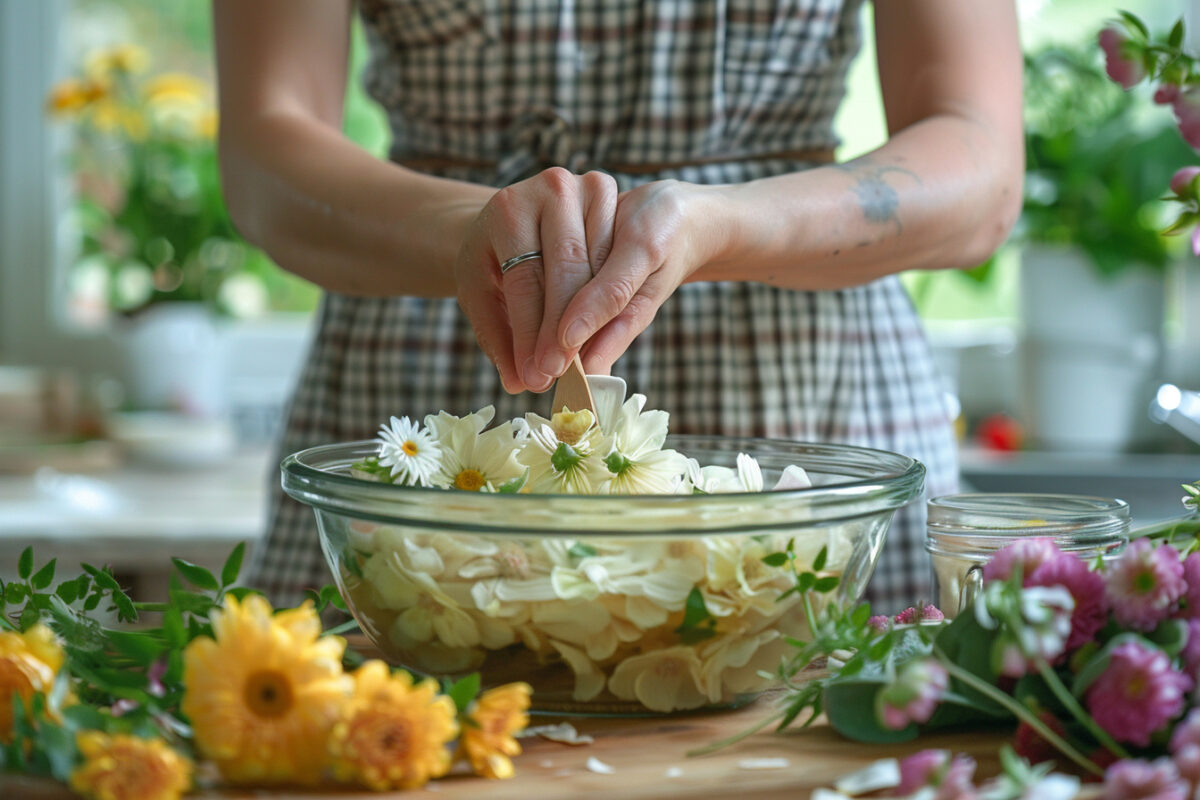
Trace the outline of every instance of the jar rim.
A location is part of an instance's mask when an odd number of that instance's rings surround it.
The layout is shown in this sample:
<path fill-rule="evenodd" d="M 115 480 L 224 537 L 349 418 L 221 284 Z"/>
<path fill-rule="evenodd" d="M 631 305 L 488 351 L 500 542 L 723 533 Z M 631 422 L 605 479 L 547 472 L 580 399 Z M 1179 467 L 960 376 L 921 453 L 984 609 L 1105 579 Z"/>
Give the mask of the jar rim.
<path fill-rule="evenodd" d="M 1083 495 L 1036 493 L 961 493 L 934 497 L 927 504 L 927 527 L 931 537 L 950 537 L 957 536 L 1011 538 L 1015 536 L 1086 537 L 1123 536 L 1130 528 L 1130 507 L 1122 499 Z"/>

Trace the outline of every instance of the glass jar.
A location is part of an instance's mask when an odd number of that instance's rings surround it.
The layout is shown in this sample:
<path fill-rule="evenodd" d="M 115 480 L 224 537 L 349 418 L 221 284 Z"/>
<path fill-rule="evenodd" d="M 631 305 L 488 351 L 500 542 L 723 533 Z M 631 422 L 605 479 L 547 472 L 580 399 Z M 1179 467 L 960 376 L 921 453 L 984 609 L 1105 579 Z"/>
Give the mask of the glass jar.
<path fill-rule="evenodd" d="M 869 579 L 895 511 L 921 495 L 925 468 L 910 457 L 858 447 L 702 436 L 672 436 L 666 444 L 707 464 L 733 465 L 742 451 L 758 459 L 769 487 L 790 464 L 806 469 L 813 487 L 754 493 L 651 495 L 554 495 L 476 493 L 374 483 L 351 476 L 350 465 L 379 450 L 376 441 L 326 445 L 296 453 L 283 461 L 283 489 L 314 509 L 324 552 L 341 593 L 366 634 L 385 658 L 414 672 L 448 679 L 479 671 L 486 686 L 522 679 L 532 685 L 534 709 L 553 712 L 629 715 L 736 705 L 768 687 L 781 659 L 794 651 L 788 641 L 812 637 L 798 595 L 780 596 L 795 583 L 793 568 L 811 569 L 821 549 L 827 550 L 821 574 L 840 578 L 836 591 L 820 597 L 820 603 L 854 604 Z M 790 548 L 795 564 L 766 563 L 763 557 Z"/>
<path fill-rule="evenodd" d="M 1122 549 L 1127 540 L 1130 523 L 1129 505 L 1120 499 L 1072 495 L 1041 494 L 965 493 L 934 498 L 928 504 L 926 549 L 932 560 L 934 595 L 938 606 L 949 618 L 969 606 L 982 584 L 982 568 L 998 550 L 1023 538 L 1049 537 L 1061 550 L 1074 553 L 1083 558 L 1109 557 Z"/>

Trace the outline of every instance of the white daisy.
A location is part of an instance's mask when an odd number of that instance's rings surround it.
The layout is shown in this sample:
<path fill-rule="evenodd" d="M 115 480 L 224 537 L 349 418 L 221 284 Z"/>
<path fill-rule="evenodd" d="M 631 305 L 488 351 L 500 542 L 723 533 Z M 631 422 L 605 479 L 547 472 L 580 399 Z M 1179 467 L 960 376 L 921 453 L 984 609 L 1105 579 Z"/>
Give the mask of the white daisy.
<path fill-rule="evenodd" d="M 425 426 L 429 429 L 436 440 L 440 441 L 448 429 L 468 425 L 474 434 L 480 434 L 492 420 L 495 414 L 494 405 L 489 405 L 477 411 L 462 417 L 458 417 L 441 410 L 437 415 L 427 415 L 424 420 Z"/>
<path fill-rule="evenodd" d="M 562 412 L 554 414 L 548 424 L 535 424 L 537 415 L 526 415 L 529 422 L 529 436 L 518 452 L 517 460 L 530 470 L 526 490 L 537 493 L 562 493 L 581 494 L 594 493 L 597 482 L 605 476 L 604 466 L 594 446 L 596 434 L 595 419 L 587 410 L 578 412 Z"/>
<path fill-rule="evenodd" d="M 691 475 L 693 469 L 689 469 L 693 484 L 704 493 L 763 492 L 764 484 L 760 465 L 754 458 L 744 452 L 737 455 L 737 470 L 722 466 L 706 466 L 698 469 L 698 475 Z"/>
<path fill-rule="evenodd" d="M 439 468 L 441 451 L 428 430 L 422 429 L 419 424 L 406 416 L 398 419 L 392 415 L 390 425 L 382 425 L 378 437 L 380 442 L 378 460 L 380 466 L 389 467 L 391 476 L 404 484 L 430 486 L 432 477 Z"/>
<path fill-rule="evenodd" d="M 517 452 L 512 423 L 506 422 L 491 430 L 481 432 L 485 421 L 473 414 L 460 418 L 442 413 L 438 418 L 426 418 L 437 423 L 432 426 L 442 452 L 441 467 L 433 479 L 435 485 L 469 491 L 491 491 L 522 475 L 526 468 L 516 461 Z M 485 411 L 492 411 L 490 406 Z"/>
<path fill-rule="evenodd" d="M 604 429 L 607 433 L 605 463 L 613 477 L 598 487 L 601 493 L 616 494 L 651 494 L 674 493 L 679 483 L 680 477 L 687 467 L 687 459 L 674 450 L 662 450 L 668 430 L 669 414 L 660 410 L 642 411 L 646 402 L 645 395 L 634 394 L 612 414 Z"/>

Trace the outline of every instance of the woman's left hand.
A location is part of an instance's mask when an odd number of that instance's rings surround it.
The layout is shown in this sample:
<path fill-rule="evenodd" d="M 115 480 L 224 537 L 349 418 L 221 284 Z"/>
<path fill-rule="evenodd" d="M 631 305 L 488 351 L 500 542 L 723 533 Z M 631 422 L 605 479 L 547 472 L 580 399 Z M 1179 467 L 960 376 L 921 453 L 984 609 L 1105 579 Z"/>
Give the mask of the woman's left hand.
<path fill-rule="evenodd" d="M 722 252 L 728 240 L 728 215 L 722 187 L 691 184 L 672 180 L 662 180 L 643 185 L 618 195 L 611 251 L 591 281 L 576 293 L 563 312 L 558 331 L 559 342 L 569 352 L 580 350 L 587 373 L 606 374 L 638 334 L 650 324 L 660 306 L 698 269 Z"/>

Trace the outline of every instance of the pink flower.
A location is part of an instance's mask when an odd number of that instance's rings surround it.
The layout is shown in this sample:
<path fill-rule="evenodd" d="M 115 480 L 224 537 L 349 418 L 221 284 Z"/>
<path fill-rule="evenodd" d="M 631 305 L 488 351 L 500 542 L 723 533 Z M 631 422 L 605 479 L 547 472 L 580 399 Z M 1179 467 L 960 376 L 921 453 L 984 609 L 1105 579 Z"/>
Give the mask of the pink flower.
<path fill-rule="evenodd" d="M 967 756 L 961 755 L 952 758 L 950 751 L 926 749 L 900 760 L 900 784 L 893 790 L 897 796 L 907 796 L 927 787 L 939 788 L 934 800 L 972 800 L 977 796 L 972 782 L 975 766 L 974 760 Z"/>
<path fill-rule="evenodd" d="M 877 711 L 881 725 L 891 730 L 902 730 L 913 722 L 920 724 L 928 721 L 936 709 L 942 695 L 948 687 L 948 676 L 944 667 L 934 659 L 929 658 L 918 661 L 911 661 L 902 668 L 895 682 L 879 692 Z"/>
<path fill-rule="evenodd" d="M 1200 680 L 1200 618 L 1192 618 L 1187 621 L 1187 639 L 1182 654 L 1185 673 L 1194 681 Z"/>
<path fill-rule="evenodd" d="M 1130 47 L 1126 44 L 1131 40 L 1118 28 L 1110 26 L 1103 29 L 1098 36 L 1099 44 L 1105 54 L 1106 62 L 1106 72 L 1111 79 L 1127 89 L 1139 83 L 1146 75 L 1145 69 L 1139 59 L 1130 57 Z"/>
<path fill-rule="evenodd" d="M 1139 759 L 1127 759 L 1116 762 L 1106 770 L 1102 800 L 1187 800 L 1187 786 L 1181 778 L 1175 765 L 1170 759 L 1161 758 L 1151 762 Z"/>
<path fill-rule="evenodd" d="M 1200 747 L 1200 709 L 1192 709 L 1184 719 L 1176 725 L 1169 742 L 1169 752 L 1173 754 L 1179 753 L 1183 748 L 1190 745 Z"/>
<path fill-rule="evenodd" d="M 1183 563 L 1183 576 L 1187 586 L 1184 596 L 1186 600 L 1186 606 L 1184 610 L 1184 615 L 1191 618 L 1200 618 L 1200 551 L 1188 556 Z M 1186 170 L 1194 170 L 1193 177 L 1200 174 L 1200 166 L 1181 169 L 1172 180 L 1171 186 L 1174 191 L 1176 179 Z"/>
<path fill-rule="evenodd" d="M 1086 563 L 1073 554 L 1060 553 L 1054 557 L 1035 568 L 1026 581 L 1026 586 L 1061 586 L 1069 592 L 1075 603 L 1071 618 L 1071 632 L 1066 643 L 1066 650 L 1072 650 L 1091 640 L 1107 621 L 1107 609 L 1105 603 L 1105 585 L 1103 577 L 1089 569 Z"/>
<path fill-rule="evenodd" d="M 1191 243 L 1193 254 L 1200 257 L 1200 226 L 1198 226 L 1192 230 Z"/>
<path fill-rule="evenodd" d="M 923 621 L 938 621 L 946 619 L 944 615 L 935 605 L 926 605 L 919 611 L 914 607 L 910 607 L 901 612 L 894 617 L 894 623 L 908 625 L 917 624 Z"/>
<path fill-rule="evenodd" d="M 1147 539 L 1138 539 L 1128 546 L 1108 570 L 1106 578 L 1107 599 L 1117 621 L 1123 626 L 1143 631 L 1151 631 L 1172 613 L 1187 587 L 1184 578 L 1184 569 L 1179 560 L 1177 551 L 1166 545 L 1156 547 Z"/>
<path fill-rule="evenodd" d="M 1189 87 L 1179 92 L 1172 104 L 1178 127 L 1183 138 L 1194 149 L 1200 150 L 1200 87 Z"/>
<path fill-rule="evenodd" d="M 888 632 L 891 626 L 891 619 L 886 615 L 875 615 L 868 618 L 867 625 L 874 631 L 881 634 Z"/>
<path fill-rule="evenodd" d="M 1194 744 L 1187 744 L 1173 754 L 1172 759 L 1181 777 L 1189 786 L 1189 792 L 1193 793 L 1200 785 L 1200 745 Z M 1187 797 L 1195 797 L 1192 793 Z"/>
<path fill-rule="evenodd" d="M 1183 710 L 1184 694 L 1193 686 L 1190 679 L 1172 667 L 1169 659 L 1164 652 L 1130 641 L 1113 648 L 1108 666 L 1087 691 L 1086 697 L 1088 709 L 1096 722 L 1115 739 L 1144 747 L 1149 745 L 1151 735 L 1160 730 Z"/>
<path fill-rule="evenodd" d="M 998 551 L 983 568 L 983 577 L 985 582 L 997 580 L 1007 580 L 1019 564 L 1023 579 L 1027 579 L 1038 566 L 1054 557 L 1061 552 L 1050 538 L 1037 537 L 1026 539 L 1020 539 Z"/>
<path fill-rule="evenodd" d="M 1156 104 L 1165 105 L 1171 104 L 1177 98 L 1181 88 L 1175 84 L 1166 83 L 1159 86 L 1156 90 L 1153 96 L 1153 100 Z"/>

